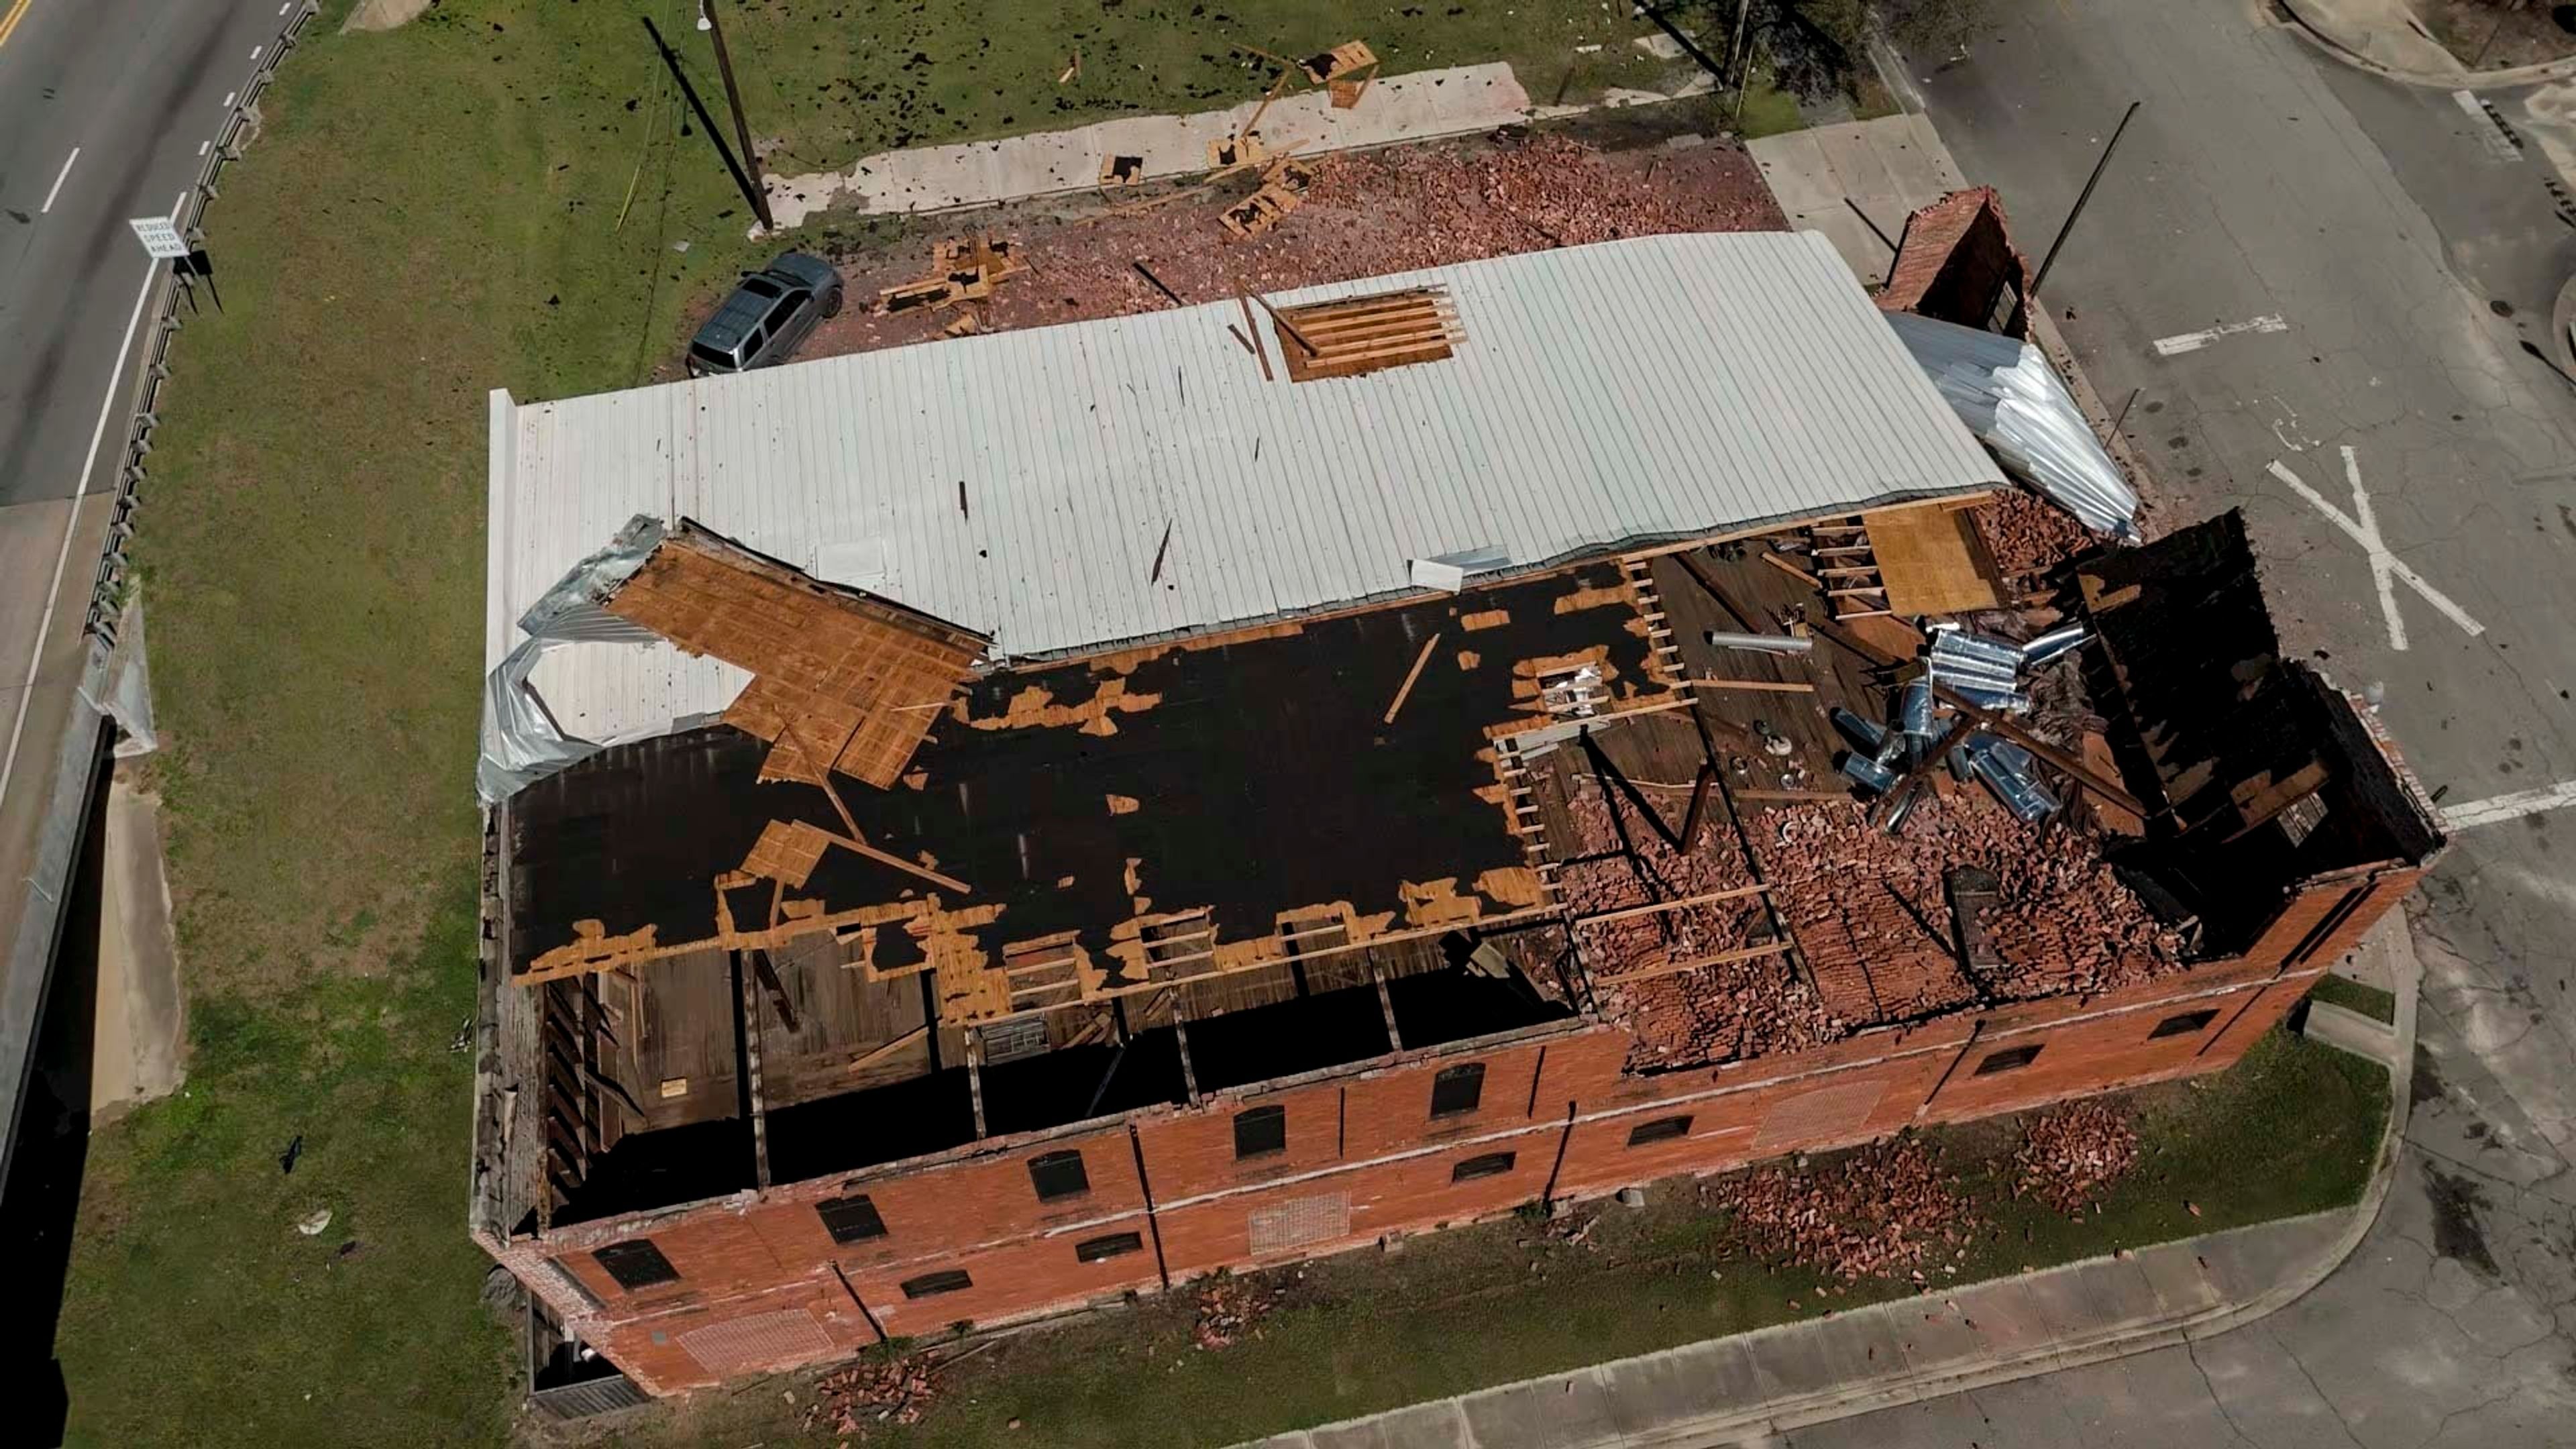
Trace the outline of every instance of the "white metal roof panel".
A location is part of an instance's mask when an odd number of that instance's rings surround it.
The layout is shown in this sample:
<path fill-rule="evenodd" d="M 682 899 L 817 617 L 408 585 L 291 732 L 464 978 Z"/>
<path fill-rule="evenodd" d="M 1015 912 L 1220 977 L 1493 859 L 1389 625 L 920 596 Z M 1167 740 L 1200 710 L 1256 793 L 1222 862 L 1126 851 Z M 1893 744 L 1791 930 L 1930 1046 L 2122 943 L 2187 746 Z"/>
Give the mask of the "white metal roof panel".
<path fill-rule="evenodd" d="M 687 518 L 797 566 L 846 581 L 995 639 L 997 653 L 1029 657 L 1247 621 L 1408 591 L 1408 560 L 1493 547 L 1521 568 L 1587 552 L 2000 485 L 2001 477 L 1821 235 L 1807 233 L 1678 234 L 1521 255 L 1281 294 L 1295 304 L 1432 284 L 1449 290 L 1465 337 L 1452 358 L 1343 379 L 1269 383 L 1227 330 L 1240 311 L 1226 302 L 945 341 L 522 407 L 496 396 L 487 668 L 518 642 L 515 621 L 533 600 L 636 513 Z M 552 710 L 590 739 L 630 736 L 726 706 L 739 672 L 675 663 L 667 646 L 581 644 L 546 662 L 541 689 Z"/>

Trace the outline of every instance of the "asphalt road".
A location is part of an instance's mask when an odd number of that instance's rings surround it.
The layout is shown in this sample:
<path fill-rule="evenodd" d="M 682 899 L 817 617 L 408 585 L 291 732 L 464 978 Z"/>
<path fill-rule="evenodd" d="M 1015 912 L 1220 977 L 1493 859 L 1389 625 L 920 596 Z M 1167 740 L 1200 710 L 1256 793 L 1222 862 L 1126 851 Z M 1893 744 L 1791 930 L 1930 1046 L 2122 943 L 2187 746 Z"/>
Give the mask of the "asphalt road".
<path fill-rule="evenodd" d="M 2576 146 L 2576 111 L 2556 93 L 2491 97 L 2525 146 L 2456 98 L 2352 71 L 2236 0 L 2027 0 L 1988 7 L 1998 25 L 1962 57 L 1916 56 L 1909 68 L 1926 107 L 1970 178 L 2000 186 L 2028 248 L 2043 249 L 2128 100 L 2145 103 L 2043 295 L 2112 405 L 2138 393 L 2125 429 L 2155 468 L 2172 517 L 2245 507 L 2264 555 L 2287 649 L 2316 655 L 2348 687 L 2378 689 L 2392 735 L 2448 810 L 2576 780 L 2576 390 L 2520 347 L 2555 348 L 2550 311 L 2576 250 L 2546 185 Z M 2477 811 L 2421 895 L 2414 933 L 2426 970 L 2416 1110 L 2387 1209 L 2358 1253 L 2317 1291 L 2261 1323 L 2208 1342 L 1795 1433 L 1797 1446 L 2102 1444 L 2576 1445 L 2576 964 L 2576 811 Z M 2384 601 L 2376 578 L 2393 561 L 2451 604 L 2446 610 L 2392 569 Z"/>
<path fill-rule="evenodd" d="M 234 96 L 285 19 L 278 0 L 0 0 L 0 963 L 8 962 L 27 899 L 38 825 L 53 788 L 83 657 L 80 634 L 146 327 L 141 315 L 159 273 L 127 225 L 128 217 L 174 214 Z"/>

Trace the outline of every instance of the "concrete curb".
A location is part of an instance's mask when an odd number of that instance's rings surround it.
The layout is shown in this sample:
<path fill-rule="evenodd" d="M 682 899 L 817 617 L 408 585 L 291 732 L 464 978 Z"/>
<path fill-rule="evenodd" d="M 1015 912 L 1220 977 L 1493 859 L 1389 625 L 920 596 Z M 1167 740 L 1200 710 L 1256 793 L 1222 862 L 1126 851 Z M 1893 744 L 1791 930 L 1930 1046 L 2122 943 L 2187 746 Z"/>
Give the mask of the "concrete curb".
<path fill-rule="evenodd" d="M 2525 66 L 2483 71 L 2427 72 L 2389 66 L 2362 53 L 2310 15 L 2299 0 L 2278 0 L 2278 9 L 2289 17 L 2282 27 L 2302 35 L 2329 56 L 2350 66 L 2402 83 L 2452 90 L 2498 89 L 2545 83 L 2576 76 L 2576 56 Z"/>
<path fill-rule="evenodd" d="M 2250 1298 L 2173 1315 L 2121 1320 L 2042 1348 L 1970 1367 L 1933 1370 L 1789 1395 L 1737 1410 L 1636 1428 L 1605 1437 L 1563 1441 L 1563 1449 L 1678 1449 L 1764 1435 L 1781 1436 L 1803 1427 L 2167 1348 L 2184 1347 L 2261 1320 L 2307 1294 L 2347 1260 L 2374 1225 L 2390 1191 L 2409 1114 L 2421 971 L 2401 913 L 2392 913 L 2360 948 L 2395 952 L 2398 1002 L 2395 1061 L 2390 1065 L 2391 1105 L 2375 1171 L 2356 1206 L 2184 1240 L 2196 1244 L 2293 1225 L 2343 1219 L 2343 1230 L 2303 1267 Z M 1257 1441 L 1262 1449 L 1314 1449 L 1321 1436 L 1360 1432 L 1373 1420 L 1410 1413 L 1451 1422 L 1458 1446 L 1475 1445 L 1467 1401 L 1655 1360 L 1696 1346 L 1686 1346 L 1466 1394 Z M 1734 1336 L 1750 1347 L 1768 1336 L 1798 1332 L 1845 1314 L 1834 1314 Z M 2022 1277 L 2067 1274 L 2119 1260 L 2113 1254 L 2066 1264 Z M 1943 1295 L 1929 1295 L 1845 1311 L 1853 1315 L 1941 1299 Z"/>

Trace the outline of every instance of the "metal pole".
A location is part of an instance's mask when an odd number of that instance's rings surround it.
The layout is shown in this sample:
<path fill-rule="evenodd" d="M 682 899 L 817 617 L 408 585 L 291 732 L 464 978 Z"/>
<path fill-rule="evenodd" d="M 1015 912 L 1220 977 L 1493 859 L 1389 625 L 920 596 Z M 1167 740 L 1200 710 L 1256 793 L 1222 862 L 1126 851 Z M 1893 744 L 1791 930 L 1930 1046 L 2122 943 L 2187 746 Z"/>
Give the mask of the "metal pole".
<path fill-rule="evenodd" d="M 681 67 L 678 57 L 665 42 L 649 17 L 639 16 L 639 20 L 649 34 L 712 145 L 717 149 L 735 183 L 756 214 L 766 220 L 765 200 L 743 172 Z"/>
<path fill-rule="evenodd" d="M 1744 52 L 1745 39 L 1751 0 L 1740 0 L 1736 26 L 1729 50 L 1730 64 L 1740 67 L 1749 63 L 1749 57 Z"/>
<path fill-rule="evenodd" d="M 2051 245 L 2031 283 L 2030 296 L 2035 299 L 2049 271 L 2100 180 L 2125 129 L 2140 108 L 2141 102 L 2132 101 L 2105 146 L 2093 170 Z"/>
<path fill-rule="evenodd" d="M 700 14 L 707 22 L 728 102 L 737 142 L 755 194 L 753 208 L 764 228 L 775 228 L 767 202 L 758 156 L 750 138 L 726 44 L 717 15 L 717 0 L 700 0 Z"/>

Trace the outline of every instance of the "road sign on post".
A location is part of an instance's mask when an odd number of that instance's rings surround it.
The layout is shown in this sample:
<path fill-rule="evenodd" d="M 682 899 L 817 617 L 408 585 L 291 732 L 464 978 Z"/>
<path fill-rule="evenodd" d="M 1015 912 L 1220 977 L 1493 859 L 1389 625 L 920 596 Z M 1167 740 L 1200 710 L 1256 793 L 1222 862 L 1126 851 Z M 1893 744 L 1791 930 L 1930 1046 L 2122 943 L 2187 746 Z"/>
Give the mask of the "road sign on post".
<path fill-rule="evenodd" d="M 169 218 L 156 216 L 129 219 L 129 224 L 152 257 L 159 259 L 185 259 L 191 250 L 174 223 Z"/>

